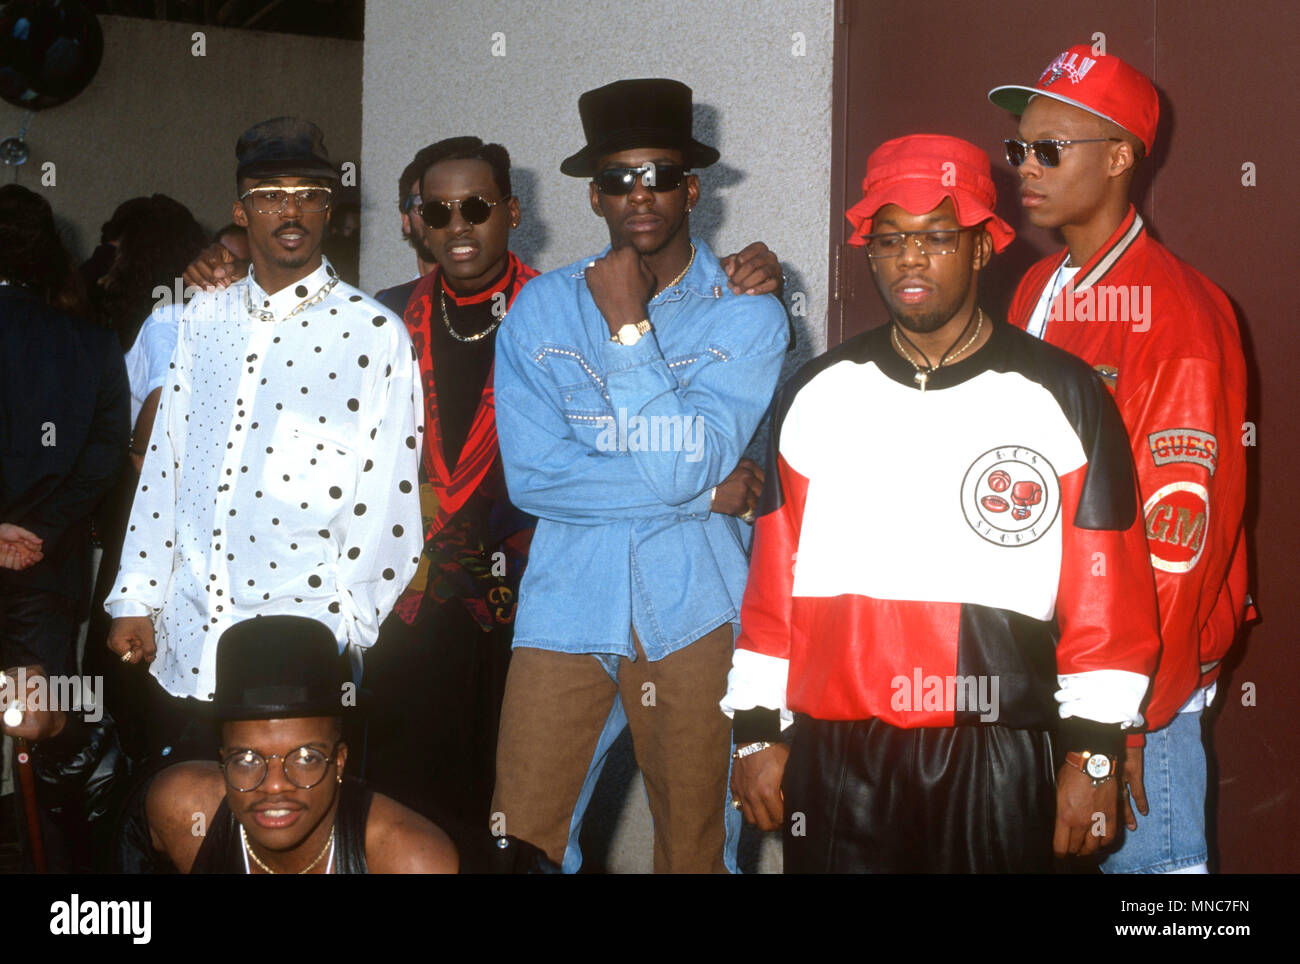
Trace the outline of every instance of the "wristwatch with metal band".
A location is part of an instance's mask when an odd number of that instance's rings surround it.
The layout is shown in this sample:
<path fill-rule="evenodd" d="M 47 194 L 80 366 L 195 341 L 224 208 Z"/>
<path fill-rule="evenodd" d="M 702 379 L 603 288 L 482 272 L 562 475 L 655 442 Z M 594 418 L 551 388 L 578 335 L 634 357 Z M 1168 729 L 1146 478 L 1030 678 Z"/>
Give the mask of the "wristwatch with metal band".
<path fill-rule="evenodd" d="M 651 330 L 651 324 L 648 319 L 644 319 L 636 324 L 627 324 L 620 327 L 616 333 L 611 336 L 611 341 L 624 346 L 633 346 L 647 333 Z"/>

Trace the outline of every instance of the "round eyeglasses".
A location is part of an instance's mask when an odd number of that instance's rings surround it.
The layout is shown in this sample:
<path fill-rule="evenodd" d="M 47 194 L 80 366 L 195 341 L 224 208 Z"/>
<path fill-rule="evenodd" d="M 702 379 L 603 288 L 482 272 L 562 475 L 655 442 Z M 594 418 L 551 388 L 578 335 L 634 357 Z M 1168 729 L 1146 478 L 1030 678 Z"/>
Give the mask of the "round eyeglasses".
<path fill-rule="evenodd" d="M 323 780 L 335 759 L 335 754 L 342 740 L 338 740 L 327 754 L 312 746 L 301 746 L 283 755 L 273 754 L 267 757 L 251 749 L 239 750 L 227 756 L 220 762 L 227 784 L 238 792 L 250 792 L 258 788 L 265 780 L 269 771 L 269 760 L 279 758 L 286 778 L 291 784 L 300 789 L 309 790 Z"/>

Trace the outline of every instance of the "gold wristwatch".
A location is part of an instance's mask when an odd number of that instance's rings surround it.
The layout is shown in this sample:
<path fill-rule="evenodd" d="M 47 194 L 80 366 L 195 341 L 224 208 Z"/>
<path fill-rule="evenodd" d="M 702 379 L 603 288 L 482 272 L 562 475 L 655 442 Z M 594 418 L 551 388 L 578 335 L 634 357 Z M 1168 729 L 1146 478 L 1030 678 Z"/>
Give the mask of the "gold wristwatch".
<path fill-rule="evenodd" d="M 651 330 L 651 324 L 648 318 L 634 324 L 627 324 L 620 327 L 616 333 L 611 336 L 611 341 L 624 346 L 633 346 L 647 333 Z"/>

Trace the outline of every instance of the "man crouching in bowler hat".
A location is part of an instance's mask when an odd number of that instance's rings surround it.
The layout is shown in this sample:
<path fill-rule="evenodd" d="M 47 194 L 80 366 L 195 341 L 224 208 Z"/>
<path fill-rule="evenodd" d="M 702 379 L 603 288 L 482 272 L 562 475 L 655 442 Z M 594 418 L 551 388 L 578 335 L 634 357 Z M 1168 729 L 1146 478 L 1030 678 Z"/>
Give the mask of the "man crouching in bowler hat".
<path fill-rule="evenodd" d="M 146 810 L 151 843 L 179 869 L 189 873 L 455 873 L 458 865 L 457 851 L 443 832 L 428 820 L 343 774 L 349 752 L 342 738 L 343 714 L 354 711 L 355 693 L 331 630 L 316 621 L 297 616 L 268 616 L 240 622 L 223 633 L 218 645 L 214 708 L 221 725 L 219 763 L 193 761 L 162 770 L 147 791 Z"/>

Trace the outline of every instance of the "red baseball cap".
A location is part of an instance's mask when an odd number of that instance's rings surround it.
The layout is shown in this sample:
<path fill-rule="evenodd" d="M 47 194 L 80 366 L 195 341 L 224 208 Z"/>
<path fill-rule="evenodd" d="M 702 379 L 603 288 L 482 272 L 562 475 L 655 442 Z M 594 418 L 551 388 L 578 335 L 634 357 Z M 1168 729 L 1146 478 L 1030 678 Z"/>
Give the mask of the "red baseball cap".
<path fill-rule="evenodd" d="M 872 218 L 884 205 L 895 204 L 914 215 L 926 214 L 939 206 L 947 196 L 952 198 L 959 224 L 966 228 L 986 223 L 996 251 L 1002 251 L 1015 237 L 1014 229 L 994 213 L 996 193 L 987 154 L 973 143 L 946 135 L 918 134 L 886 141 L 869 155 L 863 185 L 864 198 L 845 213 L 855 230 L 845 243 L 854 246 L 865 246 L 864 236 L 870 233 Z"/>
<path fill-rule="evenodd" d="M 1159 115 L 1158 97 L 1152 82 L 1143 74 L 1119 58 L 1095 52 L 1090 44 L 1073 45 L 1050 63 L 1033 87 L 1013 85 L 994 87 L 987 95 L 992 103 L 1017 115 L 1022 114 L 1032 96 L 1044 96 L 1083 110 L 1110 121 L 1137 137 L 1143 144 L 1147 154 L 1151 152 Z"/>

